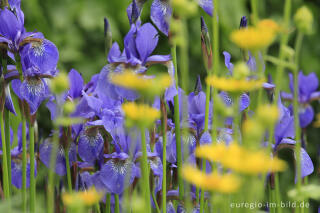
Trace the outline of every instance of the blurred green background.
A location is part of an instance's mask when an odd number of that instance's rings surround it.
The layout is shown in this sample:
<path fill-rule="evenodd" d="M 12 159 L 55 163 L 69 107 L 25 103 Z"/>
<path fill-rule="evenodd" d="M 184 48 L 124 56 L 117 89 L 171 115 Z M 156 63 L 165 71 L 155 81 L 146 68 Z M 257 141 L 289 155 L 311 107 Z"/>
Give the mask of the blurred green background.
<path fill-rule="evenodd" d="M 103 18 L 107 17 L 110 23 L 113 36 L 113 40 L 118 42 L 121 48 L 123 48 L 123 39 L 129 28 L 129 24 L 126 13 L 126 8 L 130 4 L 130 0 L 28 0 L 22 2 L 22 8 L 25 13 L 25 26 L 28 31 L 36 30 L 42 32 L 46 38 L 54 42 L 58 48 L 60 53 L 60 58 L 58 68 L 63 71 L 68 71 L 73 68 L 79 71 L 84 77 L 87 82 L 92 75 L 98 73 L 107 62 L 104 50 L 104 33 Z M 225 50 L 231 53 L 233 62 L 240 58 L 240 50 L 229 41 L 229 35 L 231 31 L 239 27 L 240 18 L 244 15 L 249 16 L 250 12 L 250 5 L 248 0 L 225 0 L 220 1 L 221 13 L 219 19 L 221 27 L 221 50 Z M 320 71 L 320 43 L 319 24 L 320 0 L 293 0 L 293 11 L 305 4 L 313 11 L 314 17 L 314 34 L 305 37 L 302 49 L 301 59 L 300 63 L 304 73 L 315 72 L 319 75 Z M 197 16 L 192 17 L 188 21 L 188 27 L 190 42 L 189 46 L 190 74 L 190 89 L 194 87 L 196 75 L 201 75 L 202 79 L 207 75 L 203 65 L 202 60 L 200 37 L 200 15 L 203 15 L 210 30 L 211 28 L 211 18 L 199 8 Z M 271 18 L 281 22 L 284 1 L 278 0 L 259 0 L 259 14 L 260 18 Z M 319 181 L 319 175 L 317 169 L 319 166 L 319 142 L 320 134 L 318 130 L 313 128 L 308 128 L 308 151 L 315 165 L 315 171 L 311 179 L 313 181 Z M 167 38 L 161 33 L 158 46 L 154 53 L 158 54 L 169 54 L 169 47 Z M 144 7 L 142 15 L 142 22 L 150 22 L 150 6 L 152 1 L 148 0 Z M 47 110 L 42 107 L 39 118 L 40 126 L 49 128 L 48 123 L 43 118 L 49 115 Z M 292 183 L 293 173 L 284 173 L 282 180 L 285 186 L 289 178 Z M 269 54 L 277 56 L 278 52 L 278 44 L 276 43 L 269 49 Z M 281 86 L 283 90 L 288 90 L 288 78 L 284 78 L 283 82 Z M 274 67 L 268 64 L 268 72 L 274 73 Z M 295 33 L 290 39 L 290 45 L 293 46 Z M 315 111 L 319 112 L 319 104 L 314 104 Z M 223 58 L 221 53 L 221 63 L 224 63 Z M 320 204 L 314 203 L 314 207 Z M 285 196 L 285 190 L 283 192 Z"/>

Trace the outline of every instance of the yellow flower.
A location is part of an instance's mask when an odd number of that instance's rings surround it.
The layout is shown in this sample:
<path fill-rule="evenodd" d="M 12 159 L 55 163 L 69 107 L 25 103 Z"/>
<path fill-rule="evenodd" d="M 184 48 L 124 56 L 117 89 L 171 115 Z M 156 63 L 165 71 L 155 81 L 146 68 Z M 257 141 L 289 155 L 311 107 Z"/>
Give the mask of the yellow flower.
<path fill-rule="evenodd" d="M 279 25 L 271 19 L 264 19 L 260 21 L 259 22 L 257 26 L 258 28 L 262 29 L 266 29 L 271 30 L 275 33 L 279 32 L 281 29 Z"/>
<path fill-rule="evenodd" d="M 276 172 L 279 171 L 283 171 L 286 167 L 285 162 L 281 160 L 276 157 L 272 157 L 263 150 L 258 151 L 254 151 L 248 150 L 240 146 L 235 143 L 230 144 L 232 145 L 227 146 L 223 144 L 209 145 L 200 146 L 196 150 L 196 156 L 205 158 L 214 161 L 221 163 L 225 167 L 233 170 L 239 172 L 252 175 L 257 174 L 266 173 L 270 171 Z"/>
<path fill-rule="evenodd" d="M 68 193 L 64 193 L 62 197 L 62 199 L 65 205 L 70 206 L 91 206 L 99 202 L 103 195 L 102 193 L 95 190 L 95 188 L 92 188 L 87 191 L 83 191 Z"/>
<path fill-rule="evenodd" d="M 167 74 L 163 74 L 153 78 L 150 76 L 140 75 L 135 73 L 131 71 L 123 71 L 125 72 L 117 73 L 111 73 L 109 76 L 110 80 L 112 83 L 125 88 L 135 90 L 139 92 L 148 96 L 153 96 L 162 94 L 166 88 L 170 86 L 172 84 L 172 80 L 170 76 Z"/>
<path fill-rule="evenodd" d="M 122 108 L 123 110 L 127 119 L 128 125 L 130 126 L 136 124 L 143 127 L 147 127 L 151 125 L 154 121 L 160 117 L 160 111 L 155 108 L 149 106 L 144 104 L 137 104 L 133 102 L 123 103 Z"/>
<path fill-rule="evenodd" d="M 213 76 L 209 76 L 206 80 L 207 84 L 213 87 L 224 91 L 233 92 L 237 92 L 250 91 L 255 90 L 262 87 L 262 86 L 265 81 L 263 80 L 254 80 L 240 79 L 228 78 Z"/>
<path fill-rule="evenodd" d="M 235 176 L 236 175 L 229 174 L 223 175 L 219 174 L 216 172 L 210 173 L 212 174 L 207 174 L 189 165 L 187 165 L 182 170 L 184 178 L 191 183 L 201 188 L 205 189 L 219 192 L 224 193 L 231 193 L 235 192 L 239 189 L 240 185 L 240 179 Z"/>
<path fill-rule="evenodd" d="M 263 20 L 258 23 L 257 27 L 253 27 L 243 28 L 240 29 L 232 32 L 230 36 L 231 41 L 235 43 L 238 46 L 243 49 L 256 50 L 262 49 L 268 47 L 274 40 L 276 36 L 276 34 L 279 30 L 280 29 L 278 25 L 273 21 L 269 19 L 265 19 L 267 20 Z"/>

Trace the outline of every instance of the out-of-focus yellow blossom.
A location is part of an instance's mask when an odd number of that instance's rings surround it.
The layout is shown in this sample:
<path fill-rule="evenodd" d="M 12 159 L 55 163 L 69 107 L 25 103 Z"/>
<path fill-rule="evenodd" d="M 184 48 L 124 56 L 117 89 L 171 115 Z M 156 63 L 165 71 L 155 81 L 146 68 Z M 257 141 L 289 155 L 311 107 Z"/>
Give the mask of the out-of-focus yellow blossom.
<path fill-rule="evenodd" d="M 125 72 L 117 73 L 111 73 L 109 76 L 110 80 L 112 83 L 125 88 L 135 90 L 143 94 L 150 96 L 160 95 L 167 88 L 173 83 L 172 78 L 167 74 L 163 74 L 155 77 L 147 76 L 136 74 L 134 72 L 130 71 L 123 71 Z"/>
<path fill-rule="evenodd" d="M 239 189 L 241 182 L 239 178 L 232 174 L 221 175 L 216 172 L 210 173 L 212 174 L 207 174 L 189 165 L 184 167 L 182 171 L 183 173 L 184 178 L 189 182 L 201 188 L 205 189 L 219 192 L 224 193 L 231 193 L 235 192 Z"/>
<path fill-rule="evenodd" d="M 232 32 L 230 36 L 231 41 L 235 43 L 238 46 L 243 49 L 256 50 L 263 49 L 269 46 L 274 40 L 280 28 L 279 27 L 275 22 L 269 19 L 265 19 L 267 20 L 261 20 L 257 25 L 257 27 L 252 27 L 242 28 L 238 30 Z"/>
<path fill-rule="evenodd" d="M 83 206 L 91 206 L 99 202 L 103 195 L 103 193 L 96 191 L 94 187 L 86 191 L 82 191 L 69 193 L 64 193 L 62 197 L 62 199 L 65 205 L 70 206 L 78 206 L 76 205 Z"/>
<path fill-rule="evenodd" d="M 261 88 L 265 80 L 255 80 L 241 79 L 229 78 L 213 76 L 209 76 L 206 80 L 207 84 L 213 87 L 224 91 L 231 92 L 239 92 L 250 91 L 255 90 Z"/>
<path fill-rule="evenodd" d="M 271 30 L 275 33 L 279 32 L 280 30 L 281 32 L 281 29 L 279 25 L 271 19 L 264 19 L 260 21 L 259 22 L 257 26 L 260 29 L 267 29 Z"/>
<path fill-rule="evenodd" d="M 228 146 L 222 144 L 210 145 L 205 145 L 201 146 L 196 149 L 196 156 L 205 158 L 214 161 L 221 163 L 225 168 L 229 168 L 235 171 L 247 174 L 257 174 L 266 173 L 271 171 L 273 172 L 282 171 L 286 169 L 286 163 L 276 157 L 272 157 L 263 150 L 258 151 L 254 151 L 248 150 L 240 146 L 234 142 Z"/>
<path fill-rule="evenodd" d="M 144 104 L 137 104 L 133 102 L 123 103 L 122 108 L 123 110 L 127 119 L 127 124 L 130 126 L 134 125 L 138 125 L 141 127 L 147 127 L 151 125 L 154 121 L 160 117 L 160 111 L 155 108 L 149 106 Z"/>
<path fill-rule="evenodd" d="M 262 105 L 264 106 L 260 106 L 257 110 L 257 117 L 261 122 L 265 124 L 272 125 L 278 120 L 279 116 L 279 110 L 277 106 L 271 105 Z"/>

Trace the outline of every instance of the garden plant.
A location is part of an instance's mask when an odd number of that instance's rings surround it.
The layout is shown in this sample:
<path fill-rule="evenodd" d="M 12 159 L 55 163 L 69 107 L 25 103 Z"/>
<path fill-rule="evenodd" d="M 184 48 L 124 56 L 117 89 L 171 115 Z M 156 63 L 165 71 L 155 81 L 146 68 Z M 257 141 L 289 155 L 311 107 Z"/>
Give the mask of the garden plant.
<path fill-rule="evenodd" d="M 105 54 L 102 62 L 92 53 L 74 51 L 69 55 L 64 52 L 70 45 L 57 45 L 37 28 L 30 28 L 35 22 L 28 21 L 29 12 L 24 13 L 24 6 L 30 3 L 17 0 L 0 0 L 0 7 L 0 147 L 1 173 L 0 184 L 0 212 L 80 212 L 118 213 L 123 212 L 147 213 L 268 212 L 320 212 L 319 152 L 320 148 L 317 130 L 320 126 L 318 79 L 319 67 L 314 70 L 303 63 L 303 44 L 317 31 L 315 9 L 310 7 L 309 1 L 285 0 L 277 2 L 281 12 L 274 16 L 267 6 L 270 0 L 135 0 L 103 1 L 106 7 L 125 4 L 126 9 L 116 12 L 124 16 L 127 27 L 120 27 L 115 18 L 106 16 L 100 23 L 104 30 L 99 43 Z M 102 70 L 88 72 L 65 68 L 71 65 L 65 62 L 86 55 L 84 62 Z M 248 9 L 246 13 L 226 13 L 225 6 L 237 9 L 237 5 Z M 225 30 L 229 27 L 224 19 L 229 16 L 237 21 L 226 35 Z M 68 42 L 72 43 L 82 36 L 76 32 Z M 66 8 L 69 3 L 82 5 L 85 1 L 65 1 Z M 85 8 L 81 17 L 87 21 L 85 26 L 95 25 L 85 17 Z M 37 21 L 46 22 L 44 18 L 60 11 L 55 10 Z M 33 17 L 43 13 L 39 11 L 35 8 Z M 118 36 L 124 28 L 124 38 Z M 59 23 L 68 22 L 68 16 Z M 85 45 L 90 45 L 93 41 L 89 39 Z M 61 37 L 69 32 L 59 32 Z M 195 30 L 198 36 L 194 39 Z"/>

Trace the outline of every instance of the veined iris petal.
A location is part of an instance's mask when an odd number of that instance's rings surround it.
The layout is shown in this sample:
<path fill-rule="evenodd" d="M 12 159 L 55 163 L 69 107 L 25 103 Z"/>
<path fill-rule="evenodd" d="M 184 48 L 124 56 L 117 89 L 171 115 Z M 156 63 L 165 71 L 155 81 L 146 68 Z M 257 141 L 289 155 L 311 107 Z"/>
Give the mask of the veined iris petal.
<path fill-rule="evenodd" d="M 80 132 L 79 141 L 78 151 L 80 156 L 82 160 L 89 162 L 92 162 L 99 158 L 99 156 L 101 156 L 103 149 L 103 145 L 104 141 L 102 135 L 100 134 L 98 129 L 94 127 L 85 127 L 85 129 Z"/>

